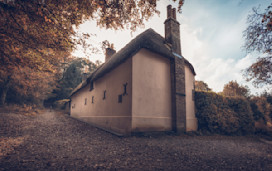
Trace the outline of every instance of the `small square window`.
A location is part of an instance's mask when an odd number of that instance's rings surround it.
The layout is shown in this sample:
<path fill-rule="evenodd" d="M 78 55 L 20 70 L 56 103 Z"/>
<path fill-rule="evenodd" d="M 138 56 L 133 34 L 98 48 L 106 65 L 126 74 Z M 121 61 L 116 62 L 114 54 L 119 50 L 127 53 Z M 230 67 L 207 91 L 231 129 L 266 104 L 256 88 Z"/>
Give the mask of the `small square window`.
<path fill-rule="evenodd" d="M 92 96 L 92 105 L 94 102 L 94 96 Z"/>
<path fill-rule="evenodd" d="M 85 101 L 84 105 L 87 105 L 87 98 L 85 98 Z"/>
<path fill-rule="evenodd" d="M 118 103 L 122 103 L 122 94 L 120 95 L 118 95 Z"/>
<path fill-rule="evenodd" d="M 104 91 L 103 100 L 107 99 L 106 98 L 106 90 Z"/>

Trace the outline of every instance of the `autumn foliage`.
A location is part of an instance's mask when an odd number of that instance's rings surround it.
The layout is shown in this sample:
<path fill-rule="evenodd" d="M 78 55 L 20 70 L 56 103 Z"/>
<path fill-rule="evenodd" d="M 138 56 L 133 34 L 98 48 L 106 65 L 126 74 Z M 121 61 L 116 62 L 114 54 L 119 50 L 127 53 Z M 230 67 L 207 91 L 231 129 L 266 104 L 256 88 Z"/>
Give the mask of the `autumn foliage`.
<path fill-rule="evenodd" d="M 195 90 L 198 91 L 204 91 L 209 92 L 207 91 L 212 91 L 212 89 L 208 87 L 208 84 L 202 81 L 195 81 Z"/>
<path fill-rule="evenodd" d="M 62 63 L 63 63 L 77 44 L 83 44 L 83 39 L 89 36 L 83 35 L 80 40 L 76 37 L 81 36 L 75 32 L 75 28 L 88 19 L 96 20 L 98 26 L 107 28 L 118 29 L 128 28 L 134 31 L 153 15 L 160 13 L 156 8 L 157 0 L 138 0 L 128 1 L 122 0 L 118 1 L 106 0 L 103 1 L 99 0 L 76 0 L 72 1 L 68 0 L 57 1 L 47 0 L 5 0 L 0 2 L 0 55 L 0 85 L 1 89 L 0 94 L 0 105 L 3 105 L 8 97 L 15 97 L 14 101 L 20 101 L 23 103 L 34 102 L 40 102 L 48 96 L 53 88 Z M 184 0 L 179 0 L 179 9 L 182 5 Z M 21 96 L 20 100 L 16 98 Z"/>
<path fill-rule="evenodd" d="M 250 91 L 248 87 L 246 86 L 240 85 L 236 82 L 238 81 L 230 81 L 229 83 L 225 84 L 223 90 L 222 94 L 225 96 L 230 97 L 249 97 L 250 93 Z"/>

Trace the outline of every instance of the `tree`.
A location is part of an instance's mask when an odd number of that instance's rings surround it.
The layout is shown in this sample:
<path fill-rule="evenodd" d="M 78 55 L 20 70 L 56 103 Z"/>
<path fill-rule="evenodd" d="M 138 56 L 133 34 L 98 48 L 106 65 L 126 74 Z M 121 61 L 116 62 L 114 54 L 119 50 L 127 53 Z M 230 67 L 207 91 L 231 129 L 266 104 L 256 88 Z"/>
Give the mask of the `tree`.
<path fill-rule="evenodd" d="M 254 118 L 256 121 L 260 119 L 262 119 L 266 122 L 271 119 L 272 106 L 267 100 L 267 98 L 263 96 L 257 97 L 259 96 L 255 96 L 250 99 L 251 107 L 254 114 Z"/>
<path fill-rule="evenodd" d="M 56 74 L 56 66 L 49 64 L 45 61 L 44 61 L 43 65 L 39 65 L 33 64 L 30 59 L 28 65 L 20 65 L 15 63 L 8 65 L 1 66 L 0 71 L 0 88 L 1 86 L 0 95 L 1 99 L 0 101 L 0 105 L 4 104 L 8 97 L 10 103 L 35 103 L 39 105 L 51 92 L 55 86 Z"/>
<path fill-rule="evenodd" d="M 15 86 L 17 81 L 21 82 L 17 93 L 24 94 L 21 90 L 31 92 L 33 89 L 33 82 L 27 80 L 34 80 L 28 75 L 28 79 L 23 80 L 24 71 L 28 71 L 38 75 L 34 78 L 40 80 L 44 79 L 43 74 L 53 77 L 58 72 L 59 64 L 65 61 L 65 57 L 69 56 L 76 44 L 82 43 L 82 41 L 75 38 L 77 34 L 74 29 L 89 18 L 97 21 L 97 25 L 101 27 L 117 29 L 130 28 L 133 32 L 138 27 L 143 25 L 144 21 L 148 20 L 152 15 L 160 13 L 156 8 L 157 0 L 134 0 L 130 1 L 122 0 L 76 0 L 72 1 L 68 0 L 57 1 L 51 0 L 1 0 L 0 3 L 0 47 L 0 80 L 1 92 L 0 105 L 5 103 L 7 93 L 10 87 Z M 179 0 L 179 11 L 183 4 L 184 0 Z M 88 37 L 86 34 L 81 37 Z M 42 91 L 39 87 L 40 92 Z"/>
<path fill-rule="evenodd" d="M 198 91 L 206 91 L 207 92 L 213 90 L 207 86 L 209 85 L 202 81 L 195 81 L 195 90 Z"/>
<path fill-rule="evenodd" d="M 257 52 L 262 55 L 256 59 L 258 60 L 245 70 L 244 75 L 248 81 L 252 81 L 256 87 L 264 85 L 272 85 L 272 3 L 263 11 L 265 12 L 260 12 L 259 8 L 253 8 L 253 12 L 249 15 L 247 19 L 248 27 L 244 32 L 243 36 L 245 40 L 244 48 L 246 49 L 248 53 Z"/>
<path fill-rule="evenodd" d="M 223 92 L 222 94 L 225 96 L 234 97 L 248 97 L 250 93 L 250 91 L 248 87 L 247 86 L 243 86 L 238 84 L 237 81 L 230 81 L 228 84 L 224 85 Z"/>
<path fill-rule="evenodd" d="M 269 91 L 271 92 L 267 91 L 263 92 L 260 96 L 261 97 L 266 98 L 266 100 L 270 105 L 271 106 L 270 109 L 270 114 L 269 115 L 272 122 L 272 90 Z"/>
<path fill-rule="evenodd" d="M 80 83 L 86 79 L 85 77 L 94 71 L 98 66 L 87 59 L 81 58 L 76 58 L 71 62 L 67 68 L 64 68 L 64 71 L 60 80 L 58 80 L 56 89 L 53 91 L 54 97 L 50 99 L 53 100 L 57 100 L 64 99 L 68 98 L 70 94 Z"/>

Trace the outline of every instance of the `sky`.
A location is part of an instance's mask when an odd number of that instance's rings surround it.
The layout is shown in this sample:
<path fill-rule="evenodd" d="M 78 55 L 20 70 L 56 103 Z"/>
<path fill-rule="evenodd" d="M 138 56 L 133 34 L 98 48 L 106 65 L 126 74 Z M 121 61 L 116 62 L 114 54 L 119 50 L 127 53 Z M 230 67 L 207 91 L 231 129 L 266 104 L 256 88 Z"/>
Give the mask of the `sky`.
<path fill-rule="evenodd" d="M 246 82 L 242 75 L 242 71 L 252 64 L 256 60 L 257 56 L 252 54 L 247 54 L 242 47 L 244 42 L 243 33 L 247 26 L 246 19 L 251 12 L 253 7 L 258 7 L 260 4 L 260 9 L 266 8 L 271 2 L 267 0 L 185 0 L 185 4 L 182 8 L 182 14 L 177 14 L 177 19 L 180 24 L 182 55 L 193 65 L 196 72 L 196 80 L 200 80 L 206 82 L 213 91 L 218 92 L 222 91 L 225 84 L 232 80 L 236 80 L 240 84 L 248 86 L 253 94 L 262 92 L 265 88 L 254 88 L 251 83 Z M 164 37 L 164 22 L 166 18 L 166 8 L 170 3 L 174 8 L 178 5 L 168 0 L 159 0 L 157 9 L 160 11 L 160 15 L 154 15 L 149 21 L 145 22 L 145 27 L 139 29 L 133 33 L 129 30 L 109 30 L 103 29 L 97 26 L 95 21 L 87 21 L 78 27 L 78 31 L 85 33 L 95 34 L 97 35 L 91 38 L 91 43 L 95 46 L 99 48 L 102 41 L 107 40 L 114 45 L 117 52 L 139 34 L 149 28 L 153 29 Z M 97 60 L 104 62 L 104 53 L 90 54 L 89 59 L 94 62 Z M 87 57 L 79 47 L 72 55 L 79 57 Z"/>

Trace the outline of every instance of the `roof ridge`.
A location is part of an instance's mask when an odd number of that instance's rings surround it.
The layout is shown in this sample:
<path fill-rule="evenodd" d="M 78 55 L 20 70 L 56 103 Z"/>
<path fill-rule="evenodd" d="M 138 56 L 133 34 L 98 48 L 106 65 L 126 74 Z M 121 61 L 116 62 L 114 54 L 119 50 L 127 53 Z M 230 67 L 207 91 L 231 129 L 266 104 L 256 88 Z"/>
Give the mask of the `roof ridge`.
<path fill-rule="evenodd" d="M 140 49 L 145 48 L 155 53 L 157 53 L 167 58 L 174 58 L 174 56 L 171 51 L 170 49 L 165 46 L 165 39 L 158 33 L 151 28 L 150 28 L 138 35 L 128 43 L 121 49 L 111 56 L 110 60 L 109 60 L 103 64 L 98 68 L 88 77 L 86 82 L 87 84 L 82 84 L 82 87 L 78 88 L 77 90 L 73 91 L 72 95 L 82 88 L 87 85 L 90 81 L 94 81 L 100 78 L 104 75 L 109 72 L 116 67 L 127 60 L 129 58 L 136 54 Z"/>

